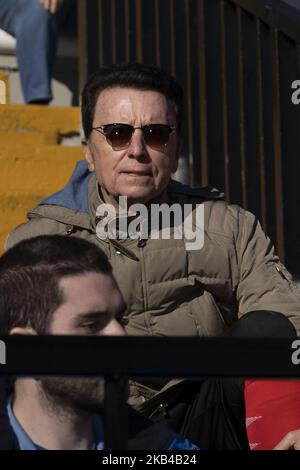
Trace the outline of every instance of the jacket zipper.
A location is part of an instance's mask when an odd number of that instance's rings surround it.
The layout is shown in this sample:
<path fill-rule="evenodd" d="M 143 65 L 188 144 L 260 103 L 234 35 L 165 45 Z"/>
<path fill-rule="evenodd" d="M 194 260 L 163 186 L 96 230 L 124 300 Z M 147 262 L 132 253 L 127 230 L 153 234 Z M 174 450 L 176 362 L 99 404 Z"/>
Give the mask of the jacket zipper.
<path fill-rule="evenodd" d="M 138 257 L 136 256 L 134 252 L 126 248 L 120 243 L 113 239 L 109 239 L 109 243 L 113 246 L 117 254 L 122 254 L 130 259 L 131 259 L 138 262 L 139 261 L 140 261 Z"/>

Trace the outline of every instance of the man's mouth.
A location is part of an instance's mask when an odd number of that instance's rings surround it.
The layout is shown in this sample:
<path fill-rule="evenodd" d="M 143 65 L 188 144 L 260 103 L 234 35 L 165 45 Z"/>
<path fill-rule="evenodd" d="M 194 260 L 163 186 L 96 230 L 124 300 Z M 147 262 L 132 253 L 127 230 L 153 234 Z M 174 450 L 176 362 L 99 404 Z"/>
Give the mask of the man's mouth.
<path fill-rule="evenodd" d="M 121 172 L 123 173 L 130 176 L 152 176 L 152 172 L 150 171 L 135 171 L 131 170 L 129 171 L 125 171 Z"/>

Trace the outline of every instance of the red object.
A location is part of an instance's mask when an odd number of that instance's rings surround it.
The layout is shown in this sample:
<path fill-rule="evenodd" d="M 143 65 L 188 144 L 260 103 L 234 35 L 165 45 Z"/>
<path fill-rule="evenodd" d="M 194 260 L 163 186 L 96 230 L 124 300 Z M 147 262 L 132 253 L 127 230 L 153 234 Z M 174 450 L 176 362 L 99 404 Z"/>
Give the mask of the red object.
<path fill-rule="evenodd" d="M 289 431 L 293 431 L 300 428 L 300 380 L 245 380 L 245 387 L 246 422 L 249 445 L 252 450 L 270 450 L 274 448 Z"/>

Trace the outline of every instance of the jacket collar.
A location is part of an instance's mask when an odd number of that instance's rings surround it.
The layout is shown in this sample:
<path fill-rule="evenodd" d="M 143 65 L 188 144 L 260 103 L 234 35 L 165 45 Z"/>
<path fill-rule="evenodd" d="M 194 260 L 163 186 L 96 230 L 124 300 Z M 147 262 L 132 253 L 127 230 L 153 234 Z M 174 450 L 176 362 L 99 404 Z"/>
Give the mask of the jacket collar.
<path fill-rule="evenodd" d="M 89 171 L 86 160 L 82 160 L 77 163 L 74 171 L 67 185 L 61 190 L 46 198 L 35 208 L 27 214 L 28 218 L 43 217 L 52 219 L 67 224 L 94 231 L 97 223 L 96 216 L 97 207 L 104 202 L 99 193 L 98 185 L 95 174 Z M 214 200 L 223 199 L 224 194 L 214 188 L 210 187 L 192 188 L 177 181 L 171 180 L 167 188 L 159 202 L 174 202 L 174 197 L 176 200 L 176 193 L 184 195 L 188 197 L 193 196 L 202 200 Z"/>

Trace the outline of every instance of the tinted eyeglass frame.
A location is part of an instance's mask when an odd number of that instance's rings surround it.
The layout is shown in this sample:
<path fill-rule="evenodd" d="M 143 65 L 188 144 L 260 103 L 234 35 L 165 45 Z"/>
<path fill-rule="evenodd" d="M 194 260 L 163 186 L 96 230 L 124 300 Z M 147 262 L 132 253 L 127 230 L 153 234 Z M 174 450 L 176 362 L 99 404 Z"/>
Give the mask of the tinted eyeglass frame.
<path fill-rule="evenodd" d="M 104 136 L 111 147 L 115 150 L 123 150 L 129 147 L 134 131 L 138 129 L 141 129 L 143 133 L 143 138 L 146 145 L 156 150 L 161 150 L 168 145 L 171 134 L 176 130 L 176 126 L 174 126 L 167 124 L 149 124 L 139 127 L 135 127 L 129 124 L 121 123 L 114 123 L 110 124 L 104 124 L 91 129 L 99 132 Z M 128 140 L 122 144 L 117 144 L 113 142 L 113 137 L 109 136 L 107 131 L 110 127 L 112 131 L 116 130 L 117 126 L 121 127 L 123 130 L 126 129 L 131 132 L 128 132 Z M 151 141 L 151 130 L 152 132 L 156 129 L 163 129 L 168 131 L 164 138 L 158 139 L 157 143 Z"/>

